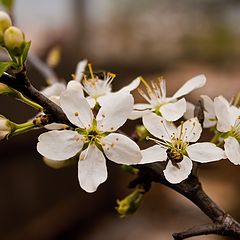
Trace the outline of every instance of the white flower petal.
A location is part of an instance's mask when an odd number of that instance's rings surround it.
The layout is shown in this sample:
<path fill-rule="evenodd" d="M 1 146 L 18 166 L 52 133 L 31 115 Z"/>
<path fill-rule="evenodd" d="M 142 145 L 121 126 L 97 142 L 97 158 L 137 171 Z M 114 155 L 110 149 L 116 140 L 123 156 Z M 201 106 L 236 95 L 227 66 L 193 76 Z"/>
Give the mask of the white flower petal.
<path fill-rule="evenodd" d="M 128 85 L 119 90 L 120 91 L 125 91 L 130 92 L 134 90 L 139 86 L 139 85 L 141 81 L 139 76 L 138 78 L 137 78 L 134 80 Z"/>
<path fill-rule="evenodd" d="M 201 97 L 203 101 L 203 105 L 205 110 L 210 114 L 215 115 L 214 104 L 213 100 L 208 96 L 206 95 L 201 95 Z"/>
<path fill-rule="evenodd" d="M 187 94 L 196 89 L 200 88 L 204 86 L 206 82 L 206 76 L 201 74 L 187 81 L 173 96 L 173 98 L 178 98 L 183 96 Z"/>
<path fill-rule="evenodd" d="M 89 96 L 85 99 L 87 99 L 88 103 L 92 109 L 94 108 L 96 104 L 96 100 L 93 98 Z"/>
<path fill-rule="evenodd" d="M 135 120 L 141 118 L 145 115 L 149 113 L 150 112 L 152 111 L 146 110 L 141 111 L 137 110 L 133 110 L 128 118 L 128 119 L 133 120 Z"/>
<path fill-rule="evenodd" d="M 62 92 L 64 92 L 66 89 L 66 85 L 64 83 L 60 83 L 58 82 L 51 85 L 52 86 L 47 87 L 41 91 L 42 94 L 47 97 L 56 96 L 60 96 Z"/>
<path fill-rule="evenodd" d="M 182 139 L 185 142 L 196 142 L 200 137 L 202 132 L 202 128 L 201 125 L 196 117 L 191 119 L 190 119 L 184 122 L 183 125 L 180 125 L 177 130 L 178 132 L 178 137 Z"/>
<path fill-rule="evenodd" d="M 184 156 L 183 160 L 179 163 L 178 164 L 177 163 L 178 167 L 173 165 L 171 161 L 169 161 L 167 165 L 165 170 L 163 172 L 166 179 L 168 181 L 173 184 L 176 184 L 181 182 L 186 179 L 187 179 L 191 172 L 192 168 L 192 162 L 188 157 Z"/>
<path fill-rule="evenodd" d="M 139 163 L 142 158 L 142 156 L 139 148 L 137 144 L 129 138 L 128 137 L 121 134 L 116 133 L 112 133 L 107 136 L 101 139 L 102 145 L 104 152 L 108 159 L 109 159 L 116 163 L 121 164 L 127 164 L 125 165 L 135 164 Z"/>
<path fill-rule="evenodd" d="M 152 105 L 143 103 L 137 103 L 139 104 L 134 104 L 134 108 L 133 106 L 134 110 L 145 110 L 153 108 L 152 107 Z"/>
<path fill-rule="evenodd" d="M 203 143 L 199 143 L 193 144 L 187 147 L 186 150 L 190 159 L 197 162 L 204 163 L 216 161 L 225 158 L 225 155 L 223 150 L 215 145 L 215 144 L 208 142 L 201 142 Z"/>
<path fill-rule="evenodd" d="M 186 112 L 185 112 L 183 117 L 187 120 L 195 117 L 194 116 L 195 105 L 189 102 L 187 102 L 186 108 Z"/>
<path fill-rule="evenodd" d="M 86 59 L 81 61 L 77 64 L 77 66 L 75 76 L 75 80 L 79 82 L 82 80 L 85 69 L 87 65 L 88 61 Z"/>
<path fill-rule="evenodd" d="M 204 112 L 204 118 L 203 127 L 205 128 L 209 128 L 215 126 L 217 122 L 216 116 L 211 114 L 212 113 L 209 113 L 205 111 Z"/>
<path fill-rule="evenodd" d="M 73 81 L 69 81 L 67 85 L 67 90 L 73 90 L 78 92 L 81 96 L 82 97 L 84 97 L 83 87 L 82 87 L 81 83 L 76 81 L 77 80 L 71 80 Z"/>
<path fill-rule="evenodd" d="M 39 153 L 45 157 L 50 159 L 53 160 L 65 160 L 70 158 L 77 154 L 81 149 L 83 145 L 83 137 L 76 132 L 74 131 L 66 130 L 58 131 L 56 130 L 52 130 L 54 131 L 47 132 L 40 135 L 38 139 L 39 141 L 37 145 L 37 149 Z"/>
<path fill-rule="evenodd" d="M 171 135 L 176 134 L 176 128 L 173 123 L 168 122 L 163 118 L 159 116 L 154 113 L 150 112 L 150 113 L 143 116 L 143 124 L 150 133 L 156 137 L 162 139 L 166 141 L 171 141 Z"/>
<path fill-rule="evenodd" d="M 163 117 L 164 118 L 168 121 L 175 121 L 182 117 L 186 111 L 186 100 L 183 98 L 178 101 L 174 103 L 168 103 L 163 105 L 160 109 L 160 111 Z"/>
<path fill-rule="evenodd" d="M 97 122 L 98 129 L 102 131 L 109 132 L 115 131 L 125 123 L 127 119 L 130 115 L 133 109 L 133 105 L 134 101 L 133 97 L 130 93 L 124 92 L 120 92 L 118 93 L 109 95 L 104 98 L 105 99 L 98 113 L 96 118 Z"/>
<path fill-rule="evenodd" d="M 50 130 L 58 130 L 65 129 L 69 126 L 68 125 L 59 123 L 50 123 L 52 124 L 48 124 L 44 126 L 45 129 Z"/>
<path fill-rule="evenodd" d="M 107 177 L 107 172 L 106 161 L 104 156 L 102 152 L 94 145 L 89 145 L 89 147 L 83 151 L 82 152 L 79 159 L 78 166 L 78 177 L 81 188 L 90 193 L 95 192 L 100 184 L 106 181 Z"/>
<path fill-rule="evenodd" d="M 226 132 L 230 131 L 232 126 L 231 125 L 231 116 L 229 103 L 221 96 L 214 98 L 214 107 L 217 118 L 217 130 L 221 132 Z"/>
<path fill-rule="evenodd" d="M 68 90 L 70 91 L 65 91 L 65 93 L 61 96 L 60 100 L 60 104 L 62 109 L 67 116 L 68 119 L 75 125 L 81 128 L 88 128 L 92 126 L 93 116 L 91 109 L 86 99 L 81 96 L 78 91 Z"/>
<path fill-rule="evenodd" d="M 49 99 L 57 105 L 60 106 L 60 96 L 53 96 L 49 97 Z"/>
<path fill-rule="evenodd" d="M 141 151 L 142 155 L 142 160 L 137 164 L 144 164 L 156 162 L 161 161 L 166 161 L 167 157 L 166 149 L 164 149 L 158 145 L 154 145 L 154 146 L 148 148 Z"/>
<path fill-rule="evenodd" d="M 240 145 L 238 141 L 233 137 L 228 137 L 225 141 L 224 147 L 226 155 L 229 160 L 236 165 L 240 165 Z"/>

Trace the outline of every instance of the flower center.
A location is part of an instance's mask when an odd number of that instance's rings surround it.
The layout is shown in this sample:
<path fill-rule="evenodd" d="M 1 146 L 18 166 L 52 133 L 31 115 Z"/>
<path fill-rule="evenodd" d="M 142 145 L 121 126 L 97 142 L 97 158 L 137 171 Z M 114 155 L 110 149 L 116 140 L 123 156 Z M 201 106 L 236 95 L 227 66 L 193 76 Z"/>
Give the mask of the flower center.
<path fill-rule="evenodd" d="M 111 92 L 111 84 L 114 79 L 116 76 L 115 74 L 108 72 L 99 72 L 97 73 L 93 72 L 91 64 L 88 64 L 89 72 L 89 74 L 85 74 L 82 82 L 84 91 L 90 96 L 94 98 L 97 98 Z"/>

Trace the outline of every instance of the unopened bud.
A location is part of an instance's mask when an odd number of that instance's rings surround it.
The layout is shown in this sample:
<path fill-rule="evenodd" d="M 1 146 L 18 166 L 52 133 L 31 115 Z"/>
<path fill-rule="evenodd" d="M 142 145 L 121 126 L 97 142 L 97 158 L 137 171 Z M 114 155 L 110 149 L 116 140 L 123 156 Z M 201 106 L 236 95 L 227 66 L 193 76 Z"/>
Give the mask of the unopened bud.
<path fill-rule="evenodd" d="M 13 52 L 13 54 L 17 55 L 21 55 L 22 51 L 24 46 L 25 38 L 24 34 L 19 28 L 11 26 L 4 32 L 4 43 L 7 48 Z"/>
<path fill-rule="evenodd" d="M 136 128 L 136 132 L 140 139 L 142 140 L 146 139 L 147 135 L 148 137 L 148 132 L 146 128 L 142 125 L 137 125 Z"/>
<path fill-rule="evenodd" d="M 117 200 L 118 207 L 117 205 L 116 209 L 120 215 L 120 217 L 126 217 L 136 212 L 137 210 L 140 206 L 141 202 L 142 202 L 145 191 L 142 189 L 137 188 L 136 190 L 129 195 L 123 199 L 121 200 Z"/>
<path fill-rule="evenodd" d="M 6 118 L 4 116 L 0 115 L 0 141 L 4 139 L 14 130 L 14 126 L 13 123 Z"/>
<path fill-rule="evenodd" d="M 58 161 L 49 159 L 44 157 L 43 160 L 46 165 L 52 168 L 57 169 L 58 169 L 70 166 L 76 163 L 77 163 L 77 162 L 79 158 L 74 156 L 75 157 L 70 158 L 70 159 Z"/>
<path fill-rule="evenodd" d="M 11 26 L 12 26 L 12 23 L 10 18 L 8 14 L 2 11 L 0 11 L 0 42 L 4 41 L 3 40 L 3 35 L 5 30 Z"/>
<path fill-rule="evenodd" d="M 21 93 L 19 93 L 19 92 L 15 90 L 10 87 L 9 88 L 6 84 L 0 83 L 0 94 L 5 95 L 10 95 L 15 97 L 18 98 L 20 97 Z"/>

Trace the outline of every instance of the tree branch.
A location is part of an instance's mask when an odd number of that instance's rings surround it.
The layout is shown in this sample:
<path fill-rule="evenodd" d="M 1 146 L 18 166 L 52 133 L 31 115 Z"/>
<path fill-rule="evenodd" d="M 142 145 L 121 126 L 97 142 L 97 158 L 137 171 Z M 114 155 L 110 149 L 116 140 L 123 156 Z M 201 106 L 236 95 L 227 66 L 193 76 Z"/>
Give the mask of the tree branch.
<path fill-rule="evenodd" d="M 213 224 L 208 224 L 209 228 L 204 227 L 204 228 L 195 227 L 188 230 L 182 233 L 176 233 L 172 235 L 176 239 L 185 239 L 194 236 L 202 235 L 207 234 L 214 234 L 233 237 L 236 239 L 240 239 L 240 224 L 231 216 L 227 213 L 214 202 L 204 191 L 199 180 L 197 176 L 191 175 L 185 180 L 178 184 L 172 184 L 167 181 L 166 180 L 163 174 L 163 170 L 165 167 L 165 165 L 161 163 L 151 163 L 153 164 L 140 165 L 136 166 L 142 171 L 144 171 L 145 178 L 150 179 L 155 182 L 160 183 L 176 191 L 194 203 L 204 213 L 212 220 Z"/>
<path fill-rule="evenodd" d="M 64 113 L 61 108 L 54 103 L 46 97 L 34 87 L 26 76 L 25 72 L 21 72 L 14 77 L 6 73 L 3 74 L 0 78 L 0 82 L 5 84 L 11 87 L 20 92 L 26 97 L 37 103 L 42 106 L 45 110 L 45 112 L 50 114 L 52 115 L 55 122 L 64 123 L 70 126 L 72 126 L 72 125 L 69 121 Z"/>
<path fill-rule="evenodd" d="M 172 184 L 167 181 L 162 173 L 165 168 L 165 163 L 155 163 L 135 166 L 142 172 L 141 181 L 148 183 L 155 182 L 160 183 L 174 190 L 184 196 L 191 201 L 198 207 L 214 222 L 211 224 L 195 227 L 181 233 L 172 234 L 175 239 L 185 239 L 194 236 L 209 234 L 218 234 L 218 235 L 234 237 L 236 239 L 240 239 L 240 224 L 232 217 L 221 208 L 204 192 L 197 176 L 191 175 L 185 180 L 178 184 Z M 14 77 L 5 73 L 0 78 L 0 82 L 1 82 L 17 90 L 30 99 L 34 101 L 46 109 L 46 112 L 51 114 L 56 122 L 65 123 L 71 126 L 71 124 L 64 113 L 61 108 L 52 102 L 31 85 L 31 84 L 24 71 Z"/>

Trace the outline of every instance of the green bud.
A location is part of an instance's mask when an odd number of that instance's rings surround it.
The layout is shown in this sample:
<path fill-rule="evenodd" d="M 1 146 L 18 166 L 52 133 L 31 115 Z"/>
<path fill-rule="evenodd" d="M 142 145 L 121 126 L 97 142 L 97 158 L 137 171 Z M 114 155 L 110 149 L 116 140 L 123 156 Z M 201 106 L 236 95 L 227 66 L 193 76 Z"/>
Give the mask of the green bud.
<path fill-rule="evenodd" d="M 132 174 L 138 174 L 139 172 L 139 170 L 138 169 L 133 167 L 134 166 L 128 165 L 121 165 L 121 169 L 126 172 Z"/>
<path fill-rule="evenodd" d="M 1 43 L 3 41 L 3 37 L 4 31 L 10 27 L 11 25 L 12 27 L 12 22 L 8 14 L 2 11 L 0 11 L 0 39 Z"/>
<path fill-rule="evenodd" d="M 44 157 L 43 160 L 46 165 L 52 168 L 57 169 L 58 169 L 70 166 L 76 163 L 77 163 L 77 162 L 79 158 L 79 156 L 75 156 L 71 158 L 66 160 L 58 161 L 49 159 Z"/>
<path fill-rule="evenodd" d="M 0 94 L 5 95 L 10 95 L 17 98 L 20 98 L 21 94 L 21 93 L 2 83 L 0 83 Z"/>
<path fill-rule="evenodd" d="M 11 51 L 13 54 L 17 56 L 22 54 L 23 48 L 24 48 L 25 38 L 24 34 L 19 28 L 11 26 L 4 32 L 4 43 L 7 49 Z"/>
<path fill-rule="evenodd" d="M 15 130 L 15 127 L 13 123 L 6 118 L 4 116 L 0 115 L 0 141 L 6 138 L 7 138 L 7 136 Z"/>
<path fill-rule="evenodd" d="M 137 135 L 139 136 L 141 140 L 147 139 L 145 138 L 148 136 L 148 132 L 146 128 L 142 125 L 137 125 L 136 128 Z"/>
<path fill-rule="evenodd" d="M 118 207 L 117 205 L 116 209 L 122 218 L 126 217 L 136 212 L 137 210 L 140 206 L 141 202 L 142 202 L 145 191 L 143 189 L 139 188 L 136 189 L 136 190 L 129 195 L 123 199 L 121 200 L 117 200 Z"/>

